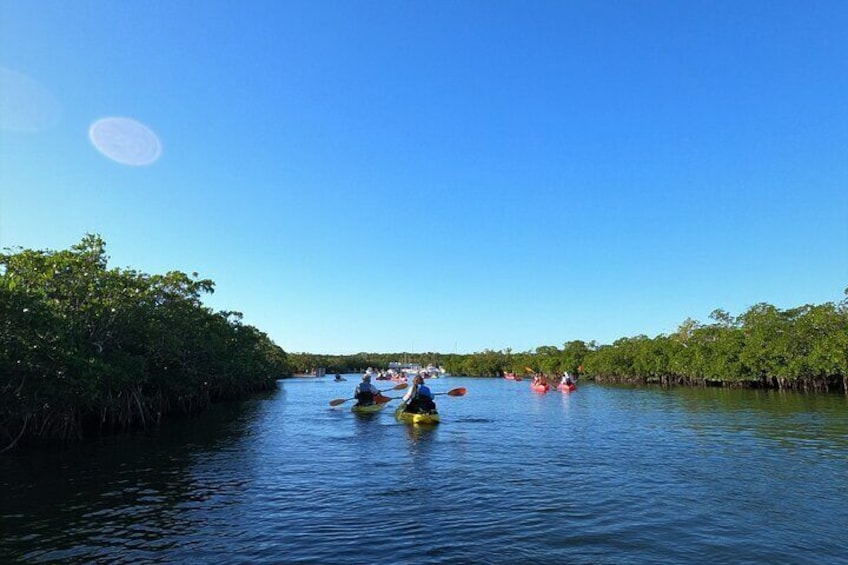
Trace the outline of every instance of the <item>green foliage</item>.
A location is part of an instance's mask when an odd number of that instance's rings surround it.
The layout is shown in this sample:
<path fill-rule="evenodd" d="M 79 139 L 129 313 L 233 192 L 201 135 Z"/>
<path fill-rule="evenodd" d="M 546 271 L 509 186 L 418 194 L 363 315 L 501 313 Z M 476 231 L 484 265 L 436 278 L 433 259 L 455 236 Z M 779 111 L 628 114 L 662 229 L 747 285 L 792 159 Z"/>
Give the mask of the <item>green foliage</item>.
<path fill-rule="evenodd" d="M 293 372 L 299 374 L 308 374 L 319 368 L 325 368 L 328 373 L 347 373 L 362 372 L 369 367 L 377 369 L 387 370 L 390 362 L 406 362 L 424 367 L 431 364 L 435 366 L 443 365 L 450 356 L 431 352 L 415 354 L 401 353 L 367 353 L 363 352 L 351 355 L 338 355 L 303 353 L 289 353 L 288 358 Z"/>
<path fill-rule="evenodd" d="M 623 338 L 590 354 L 585 363 L 586 371 L 600 380 L 655 382 L 679 382 L 699 384 L 723 384 L 785 388 L 846 389 L 845 381 L 848 369 L 848 304 L 844 301 L 838 304 L 833 303 L 782 310 L 766 303 L 756 304 L 736 319 L 721 309 L 710 314 L 715 323 L 705 326 L 689 318 L 670 336 Z"/>
<path fill-rule="evenodd" d="M 756 304 L 737 318 L 719 308 L 710 314 L 711 323 L 706 325 L 688 317 L 674 333 L 653 338 L 643 335 L 621 338 L 610 345 L 599 345 L 576 340 L 565 343 L 562 349 L 548 345 L 524 352 L 486 350 L 470 354 L 441 356 L 442 364 L 450 374 L 473 376 L 499 376 L 506 372 L 521 374 L 530 371 L 555 375 L 564 372 L 586 375 L 597 380 L 642 383 L 753 386 L 784 388 L 847 389 L 848 382 L 848 293 L 846 288 L 846 298 L 840 302 L 782 310 L 767 304 Z M 368 364 L 359 359 L 360 366 L 385 367 L 388 361 L 401 358 L 397 353 L 385 356 L 368 354 Z M 333 366 L 333 357 L 304 356 L 320 366 Z"/>
<path fill-rule="evenodd" d="M 214 312 L 202 305 L 201 296 L 214 291 L 214 282 L 175 271 L 160 276 L 106 267 L 105 243 L 99 236 L 87 235 L 80 243 L 63 252 L 22 250 L 0 254 L 0 312 L 3 316 L 0 337 L 0 449 L 24 441 L 77 438 L 92 427 L 123 428 L 149 424 L 170 413 L 192 412 L 218 399 L 235 398 L 251 391 L 265 389 L 288 371 L 286 353 L 255 327 L 242 325 L 238 313 Z"/>

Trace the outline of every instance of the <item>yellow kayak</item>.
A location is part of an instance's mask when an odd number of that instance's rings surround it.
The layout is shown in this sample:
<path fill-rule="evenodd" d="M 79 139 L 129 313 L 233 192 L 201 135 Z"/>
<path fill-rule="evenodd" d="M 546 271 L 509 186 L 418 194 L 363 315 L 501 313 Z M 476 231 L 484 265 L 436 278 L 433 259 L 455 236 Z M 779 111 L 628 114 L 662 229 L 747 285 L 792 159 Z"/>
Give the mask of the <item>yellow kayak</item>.
<path fill-rule="evenodd" d="M 361 406 L 354 405 L 351 409 L 352 412 L 360 414 L 368 414 L 375 413 L 379 412 L 386 407 L 387 403 L 376 403 L 371 405 Z"/>
<path fill-rule="evenodd" d="M 367 405 L 359 405 L 355 404 L 351 409 L 352 412 L 360 414 L 370 414 L 379 412 L 387 406 L 390 398 L 378 396 L 373 404 Z"/>
<path fill-rule="evenodd" d="M 435 411 L 428 413 L 412 413 L 404 411 L 406 404 L 402 402 L 395 412 L 395 416 L 398 421 L 410 424 L 419 425 L 429 425 L 438 424 L 440 420 L 439 414 Z"/>

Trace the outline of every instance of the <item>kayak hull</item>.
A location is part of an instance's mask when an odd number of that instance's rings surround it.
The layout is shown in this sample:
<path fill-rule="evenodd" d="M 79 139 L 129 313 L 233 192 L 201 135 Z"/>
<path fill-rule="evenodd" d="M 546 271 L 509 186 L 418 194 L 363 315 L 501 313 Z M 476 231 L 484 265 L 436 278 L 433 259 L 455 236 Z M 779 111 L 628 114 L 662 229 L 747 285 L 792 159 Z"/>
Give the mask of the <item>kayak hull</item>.
<path fill-rule="evenodd" d="M 362 406 L 358 406 L 354 405 L 351 409 L 352 413 L 363 414 L 371 414 L 376 413 L 381 411 L 385 408 L 386 404 L 371 404 L 373 405 Z"/>
<path fill-rule="evenodd" d="M 398 421 L 409 424 L 418 425 L 434 425 L 440 423 L 440 417 L 437 412 L 429 413 L 416 413 L 404 412 L 405 404 L 401 404 L 395 411 L 395 416 Z"/>
<path fill-rule="evenodd" d="M 549 391 L 550 387 L 549 385 L 531 385 L 531 389 L 535 392 L 542 393 L 546 393 Z"/>
<path fill-rule="evenodd" d="M 352 406 L 351 411 L 358 414 L 371 414 L 379 412 L 383 410 L 388 404 L 389 398 L 383 397 L 378 397 L 378 401 L 373 404 L 369 405 L 356 405 Z"/>
<path fill-rule="evenodd" d="M 568 385 L 559 384 L 557 388 L 560 392 L 565 393 L 570 393 L 576 391 L 577 387 L 574 384 Z"/>

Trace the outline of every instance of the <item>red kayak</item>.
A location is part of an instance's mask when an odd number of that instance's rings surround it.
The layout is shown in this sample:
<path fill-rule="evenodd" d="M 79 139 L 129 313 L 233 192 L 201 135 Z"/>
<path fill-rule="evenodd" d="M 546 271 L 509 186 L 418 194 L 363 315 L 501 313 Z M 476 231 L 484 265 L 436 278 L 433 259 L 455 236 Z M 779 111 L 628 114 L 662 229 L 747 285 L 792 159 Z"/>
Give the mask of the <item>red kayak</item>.
<path fill-rule="evenodd" d="M 569 393 L 575 391 L 576 391 L 577 387 L 573 383 L 571 384 L 559 384 L 557 388 L 560 391 L 564 393 Z"/>
<path fill-rule="evenodd" d="M 534 385 L 531 384 L 531 390 L 536 391 L 534 392 L 544 393 L 548 392 L 550 389 L 550 385 L 546 384 L 542 384 Z"/>

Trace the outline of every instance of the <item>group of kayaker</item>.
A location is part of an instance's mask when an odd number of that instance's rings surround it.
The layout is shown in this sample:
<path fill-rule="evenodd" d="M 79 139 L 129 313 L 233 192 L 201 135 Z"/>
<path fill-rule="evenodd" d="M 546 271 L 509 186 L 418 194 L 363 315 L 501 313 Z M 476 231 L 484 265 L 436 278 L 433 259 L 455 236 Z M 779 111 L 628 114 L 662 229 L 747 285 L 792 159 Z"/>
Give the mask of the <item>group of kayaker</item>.
<path fill-rule="evenodd" d="M 402 398 L 402 404 L 405 412 L 416 413 L 429 413 L 437 411 L 432 391 L 424 383 L 424 378 L 420 375 L 416 375 L 412 383 Z M 356 406 L 367 406 L 372 405 L 377 402 L 380 395 L 379 391 L 371 382 L 371 374 L 367 373 L 363 375 L 362 380 L 357 386 L 355 390 L 354 396 L 357 401 Z"/>
<path fill-rule="evenodd" d="M 560 378 L 559 381 L 559 386 L 576 387 L 577 385 L 577 375 L 571 376 L 566 370 Z M 548 383 L 548 378 L 542 373 L 537 373 L 533 376 L 533 380 L 530 386 L 535 387 L 542 387 L 553 386 Z"/>
<path fill-rule="evenodd" d="M 401 408 L 403 412 L 414 414 L 424 414 L 437 413 L 436 406 L 434 400 L 434 395 L 424 382 L 423 376 L 419 374 L 414 377 L 411 384 L 402 398 Z M 357 407 L 364 407 L 388 401 L 390 397 L 383 397 L 378 389 L 371 383 L 372 373 L 367 371 L 362 377 L 361 382 L 356 386 L 354 396 Z M 558 389 L 571 391 L 576 389 L 577 376 L 572 377 L 566 370 L 561 377 Z M 551 386 L 543 373 L 536 373 L 533 378 L 531 386 L 534 390 L 549 390 Z"/>

